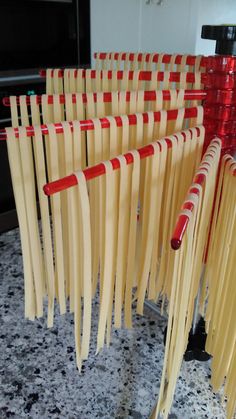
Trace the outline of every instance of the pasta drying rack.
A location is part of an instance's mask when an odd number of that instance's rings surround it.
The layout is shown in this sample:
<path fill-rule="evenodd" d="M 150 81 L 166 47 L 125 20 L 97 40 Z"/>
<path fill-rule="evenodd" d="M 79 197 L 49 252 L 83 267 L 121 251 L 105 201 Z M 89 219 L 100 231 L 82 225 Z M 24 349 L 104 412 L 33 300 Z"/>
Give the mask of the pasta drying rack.
<path fill-rule="evenodd" d="M 236 29 L 232 31 L 232 27 L 222 26 L 203 26 L 202 37 L 208 39 L 216 39 L 216 56 L 202 57 L 201 66 L 205 68 L 205 72 L 201 74 L 201 82 L 204 86 L 204 90 L 185 90 L 185 100 L 204 100 L 204 124 L 206 131 L 204 149 L 208 146 L 211 139 L 217 136 L 222 140 L 222 154 L 234 154 L 236 149 L 236 40 Z M 196 306 L 192 330 L 189 337 L 189 344 L 185 356 L 186 360 L 196 359 L 204 361 L 210 357 L 204 350 L 206 336 L 205 334 L 203 320 L 198 318 L 197 311 L 198 302 L 196 300 Z M 44 187 L 45 194 L 50 195 L 68 188 L 78 183 L 76 175 L 70 175 L 57 181 L 51 182 Z M 181 246 L 182 239 L 190 218 L 185 214 L 179 217 L 171 242 L 172 248 L 176 250 Z M 83 171 L 86 179 L 92 179 L 106 172 L 103 164 L 98 164 L 92 168 L 88 168 Z M 138 150 L 141 159 L 153 154 L 153 147 L 147 145 Z M 94 129 L 93 120 L 80 121 L 82 131 Z M 193 118 L 197 116 L 195 108 L 185 108 L 185 118 Z M 140 71 L 139 80 L 151 80 L 151 71 Z M 167 110 L 167 120 L 175 120 L 177 116 L 177 110 Z M 180 82 L 180 74 L 176 72 L 170 72 L 170 81 Z M 120 161 L 114 157 L 111 161 L 114 170 L 120 168 Z M 109 119 L 101 117 L 100 121 L 102 128 L 109 127 Z M 154 99 L 154 92 L 144 92 L 144 99 L 149 100 Z M 194 73 L 187 73 L 186 80 L 188 84 L 194 82 Z M 128 164 L 133 163 L 133 155 L 127 152 L 124 156 Z M 201 186 L 204 182 L 204 175 L 200 174 L 194 182 Z M 136 125 L 136 115 L 129 115 L 129 125 Z M 189 56 L 185 62 L 189 65 L 195 65 L 195 57 Z M 55 124 L 56 133 L 63 133 L 63 127 L 61 123 Z M 111 102 L 111 93 L 103 93 L 104 102 Z M 33 127 L 26 127 L 26 132 L 29 137 L 34 135 Z M 164 81 L 164 72 L 157 72 L 158 81 Z M 169 91 L 163 91 L 163 99 L 170 100 L 170 95 Z M 184 209 L 193 210 L 194 205 L 190 202 L 185 204 Z M 0 130 L 0 140 L 6 140 L 5 130 Z M 41 125 L 42 134 L 48 134 L 47 125 Z M 115 117 L 117 126 L 122 126 L 122 121 L 120 117 Z M 159 313 L 157 307 L 151 303 L 146 303 L 149 307 Z M 170 56 L 163 55 L 163 63 L 169 63 Z M 60 94 L 60 104 L 65 103 L 65 95 Z M 159 121 L 160 112 L 155 112 L 154 117 L 155 121 Z M 4 105 L 9 106 L 9 98 L 3 100 Z M 148 120 L 148 114 L 143 113 L 143 121 Z M 181 56 L 176 56 L 176 64 L 180 63 Z M 121 79 L 122 73 L 117 71 L 117 79 Z M 131 70 L 129 74 L 130 80 L 135 75 Z M 157 53 L 153 58 L 153 62 L 159 58 Z M 100 52 L 100 59 L 104 59 L 105 55 Z M 72 104 L 76 101 L 75 94 L 72 98 Z M 86 94 L 83 94 L 83 102 L 86 102 Z M 133 60 L 134 56 L 130 53 L 129 60 Z M 16 137 L 19 133 L 18 128 L 15 128 Z M 92 69 L 91 78 L 96 76 Z M 45 76 L 45 72 L 41 70 L 41 76 Z M 49 97 L 49 103 L 53 100 L 53 96 Z M 39 95 L 37 101 L 38 105 L 41 100 Z M 140 54 L 139 60 L 142 61 L 142 54 Z M 63 77 L 63 69 L 59 75 Z M 129 93 L 127 93 L 127 102 L 129 99 Z M 115 53 L 114 59 L 118 58 Z M 96 92 L 94 98 L 96 102 Z M 123 59 L 127 58 L 124 54 Z"/>

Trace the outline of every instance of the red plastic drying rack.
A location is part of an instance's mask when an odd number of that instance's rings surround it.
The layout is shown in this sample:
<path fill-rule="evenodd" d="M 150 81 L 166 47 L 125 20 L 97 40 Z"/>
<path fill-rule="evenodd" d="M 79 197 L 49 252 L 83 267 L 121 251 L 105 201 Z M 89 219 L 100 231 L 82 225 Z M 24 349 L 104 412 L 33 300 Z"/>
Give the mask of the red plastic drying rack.
<path fill-rule="evenodd" d="M 215 26 L 205 25 L 202 28 L 202 38 L 216 40 L 216 53 L 221 55 L 205 57 L 204 64 L 206 70 L 205 77 L 203 82 L 206 94 L 206 98 L 204 102 L 204 125 L 206 130 L 204 148 L 206 149 L 212 139 L 216 136 L 220 138 L 222 142 L 222 154 L 228 153 L 233 155 L 236 150 L 236 123 L 235 119 L 236 113 L 236 29 L 234 26 L 220 25 Z M 188 216 L 181 215 L 176 225 L 171 242 L 173 249 L 177 249 L 181 246 L 182 239 L 188 223 Z M 236 177 L 236 169 L 232 174 Z M 197 179 L 201 183 L 204 179 Z"/>
<path fill-rule="evenodd" d="M 49 183 L 44 186 L 44 190 L 45 194 L 49 196 L 67 189 L 78 184 L 78 178 L 73 174 L 65 177 Z M 104 163 L 100 163 L 96 165 L 83 170 L 86 180 L 90 180 L 106 173 Z M 139 154 L 141 160 L 154 154 L 154 150 L 151 144 L 138 149 Z M 114 158 L 110 160 L 113 170 L 120 169 L 120 162 L 118 158 Z M 133 163 L 133 154 L 129 153 L 124 154 L 127 164 Z M 166 140 L 168 148 L 171 148 L 172 144 L 166 136 Z"/>
<path fill-rule="evenodd" d="M 201 63 L 205 68 L 205 73 L 201 73 L 201 81 L 204 86 L 205 97 L 204 104 L 204 125 L 206 129 L 206 134 L 205 149 L 214 136 L 219 136 L 222 140 L 222 147 L 223 153 L 232 153 L 236 147 L 236 124 L 235 120 L 236 110 L 236 58 L 232 56 L 211 56 L 207 57 L 203 57 Z M 152 71 L 139 71 L 139 80 L 151 81 Z M 180 72 L 170 72 L 169 82 L 180 82 Z M 192 84 L 195 80 L 194 73 L 187 72 L 187 82 Z M 163 81 L 164 77 L 164 72 L 157 72 L 157 81 Z M 123 75 L 123 70 L 117 70 L 117 79 L 122 81 Z M 194 55 L 187 60 L 187 64 L 194 65 L 195 59 Z M 163 55 L 163 62 L 169 63 L 171 55 Z M 90 76 L 92 79 L 96 77 L 96 70 L 90 70 Z M 112 76 L 112 70 L 105 71 L 109 80 Z M 133 80 L 134 75 L 134 71 L 129 71 L 129 80 Z M 180 63 L 182 55 L 176 57 L 176 63 Z M 62 68 L 59 73 L 59 77 L 63 77 L 64 71 Z M 41 76 L 46 76 L 45 69 L 40 71 Z M 103 76 L 103 71 L 99 70 L 101 79 Z M 85 77 L 85 70 L 82 70 L 82 77 Z M 75 76 L 79 73 L 75 68 Z M 53 76 L 53 69 L 51 75 Z"/>
<path fill-rule="evenodd" d="M 189 216 L 185 214 L 180 214 L 177 220 L 171 240 L 171 245 L 173 250 L 178 250 L 180 247 L 186 230 L 189 222 Z M 203 173 L 196 175 L 193 180 L 192 187 L 189 189 L 188 194 L 192 193 L 198 195 L 199 195 L 199 189 L 193 186 L 196 185 L 203 186 L 204 184 L 206 175 Z M 181 210 L 187 209 L 193 212 L 195 205 L 192 201 L 190 201 L 186 200 L 183 204 L 181 208 Z M 209 147 L 214 145 L 214 140 L 212 140 L 209 146 Z M 206 167 L 205 168 L 206 174 L 208 170 Z M 236 174 L 236 169 L 234 174 L 235 176 Z M 206 161 L 205 163 L 205 167 L 206 165 Z"/>
<path fill-rule="evenodd" d="M 136 56 L 136 54 L 132 53 L 127 53 L 125 52 L 121 54 L 117 52 L 116 54 L 115 52 L 112 58 L 112 53 L 109 53 L 108 59 L 114 58 L 112 59 L 116 60 L 120 59 L 123 61 L 127 60 L 133 62 L 135 58 L 136 59 L 140 62 L 143 61 L 143 53 L 139 53 L 137 57 Z M 186 64 L 190 66 L 194 66 L 195 64 L 196 56 L 192 55 L 188 55 L 186 60 Z M 162 63 L 167 64 L 169 64 L 171 60 L 172 55 L 170 54 L 164 54 L 162 57 Z M 101 52 L 99 53 L 94 53 L 94 58 L 96 59 L 97 57 L 102 60 L 104 60 L 108 57 L 106 52 Z M 181 64 L 181 62 L 183 55 L 179 54 L 175 56 L 175 64 Z M 153 55 L 152 60 L 153 63 L 157 63 L 160 55 L 161 54 L 157 53 Z M 146 55 L 145 53 L 145 62 L 150 62 L 151 53 L 147 53 Z M 205 66 L 205 61 L 206 57 L 202 57 L 200 64 L 201 68 Z"/>
<path fill-rule="evenodd" d="M 206 92 L 202 90 L 194 90 L 186 89 L 184 95 L 184 101 L 199 100 L 203 100 L 206 96 Z M 155 101 L 157 98 L 156 91 L 144 91 L 144 101 Z M 102 92 L 103 98 L 103 103 L 110 103 L 112 100 L 112 92 Z M 163 90 L 162 95 L 164 101 L 167 101 L 171 99 L 170 90 Z M 4 106 L 9 107 L 10 105 L 10 98 L 5 96 L 2 100 Z M 59 97 L 60 104 L 65 104 L 65 94 L 60 94 Z M 36 103 L 40 105 L 42 102 L 42 95 L 36 95 Z M 48 95 L 48 104 L 53 104 L 54 99 L 54 95 Z M 75 104 L 77 103 L 76 93 L 72 93 L 72 103 Z M 83 103 L 87 103 L 87 94 L 82 92 L 82 97 Z M 126 94 L 126 102 L 130 102 L 131 92 L 127 91 Z M 26 96 L 26 104 L 30 106 L 30 96 Z M 93 93 L 95 104 L 97 101 L 97 93 Z M 17 105 L 20 105 L 19 97 L 17 97 L 16 100 Z M 178 88 L 176 91 L 178 92 Z"/>
<path fill-rule="evenodd" d="M 85 78 L 86 71 L 91 79 L 95 79 L 98 74 L 99 74 L 101 81 L 104 76 L 111 81 L 114 70 L 95 70 L 91 69 L 87 70 L 84 69 L 79 71 L 79 69 L 73 69 L 74 73 L 74 77 L 77 78 L 79 73 L 79 77 Z M 149 71 L 137 70 L 138 71 L 128 70 L 128 80 L 132 81 L 134 79 L 134 75 L 139 71 L 138 81 L 151 81 L 153 71 Z M 180 78 L 181 72 L 169 72 L 169 82 L 180 82 Z M 195 73 L 191 72 L 186 72 L 186 83 L 195 83 Z M 164 71 L 156 71 L 157 81 L 164 81 L 164 77 L 165 73 Z M 117 80 L 123 80 L 124 72 L 123 70 L 116 70 Z M 64 69 L 60 69 L 57 76 L 63 78 L 64 74 Z M 39 73 L 41 77 L 46 77 L 46 70 L 40 70 Z M 201 75 L 201 82 L 203 83 L 205 79 L 205 75 L 203 72 Z M 52 78 L 54 74 L 54 69 L 52 69 L 50 74 Z"/>
<path fill-rule="evenodd" d="M 94 130 L 94 124 L 92 119 L 88 120 L 80 121 L 80 126 L 82 131 Z M 185 119 L 189 118 L 193 118 L 197 117 L 198 110 L 196 106 L 191 108 L 185 108 L 185 112 L 184 117 Z M 178 115 L 178 108 L 173 110 L 167 110 L 167 120 L 175 120 Z M 99 118 L 102 128 L 110 128 L 110 121 L 105 117 L 103 118 Z M 137 121 L 137 117 L 136 114 L 126 116 L 128 117 L 129 125 L 136 125 Z M 33 126 L 26 126 L 26 133 L 27 137 L 35 136 L 34 128 Z M 54 123 L 56 133 L 60 134 L 64 132 L 62 123 Z M 122 127 L 123 122 L 121 116 L 115 116 L 114 118 L 118 127 Z M 48 127 L 47 125 L 40 125 L 42 134 L 47 135 L 49 134 Z M 6 140 L 7 138 L 6 129 L 2 129 L 4 130 L 0 130 L 0 140 Z M 162 112 L 158 111 L 153 113 L 155 122 L 159 122 L 161 113 Z M 144 123 L 148 123 L 149 117 L 147 112 L 142 113 Z M 20 137 L 19 136 L 19 128 L 14 128 L 16 138 Z M 73 130 L 73 125 L 71 121 L 69 122 L 72 132 Z"/>

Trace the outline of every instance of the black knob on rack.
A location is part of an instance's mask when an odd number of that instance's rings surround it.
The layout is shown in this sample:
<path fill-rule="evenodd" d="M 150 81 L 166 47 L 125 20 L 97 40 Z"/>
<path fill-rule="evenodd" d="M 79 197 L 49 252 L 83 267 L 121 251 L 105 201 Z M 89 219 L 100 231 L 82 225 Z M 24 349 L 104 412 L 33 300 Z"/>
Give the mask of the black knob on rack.
<path fill-rule="evenodd" d="M 236 56 L 236 25 L 203 25 L 202 27 L 201 38 L 206 39 L 216 40 L 216 46 L 215 50 L 216 54 L 223 55 L 229 55 Z"/>

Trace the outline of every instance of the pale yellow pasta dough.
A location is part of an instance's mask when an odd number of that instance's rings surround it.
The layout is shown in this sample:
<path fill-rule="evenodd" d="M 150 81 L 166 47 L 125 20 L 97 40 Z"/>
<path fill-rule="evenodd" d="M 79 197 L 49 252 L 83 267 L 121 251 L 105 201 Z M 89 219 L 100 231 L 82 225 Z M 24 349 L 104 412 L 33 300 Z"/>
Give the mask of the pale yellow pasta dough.
<path fill-rule="evenodd" d="M 235 208 L 236 196 L 236 177 L 232 175 L 236 167 L 236 162 L 231 156 L 227 155 L 223 157 L 222 161 L 211 231 L 209 247 L 208 251 L 202 298 L 206 305 L 206 314 L 207 334 L 206 349 L 212 356 L 212 376 L 211 380 L 214 391 L 218 391 L 225 381 L 224 393 L 227 398 L 227 418 L 233 418 L 235 413 L 235 339 L 236 335 L 235 318 L 236 294 L 234 284 L 235 280 L 234 269 L 236 249 L 236 212 Z"/>
<path fill-rule="evenodd" d="M 195 197 L 191 190 L 187 197 L 186 201 L 191 201 L 194 206 L 193 211 L 183 209 L 180 215 L 185 215 L 190 219 L 182 243 L 181 248 L 177 251 L 172 251 L 173 263 L 171 294 L 168 314 L 169 314 L 165 354 L 161 385 L 158 402 L 152 418 L 157 418 L 159 413 L 162 412 L 164 418 L 167 418 L 170 410 L 174 392 L 174 389 L 187 343 L 192 321 L 194 302 L 199 285 L 201 271 L 209 226 L 211 212 L 208 208 L 212 208 L 221 147 L 220 142 L 216 140 L 212 149 L 212 154 L 210 158 L 206 157 L 209 164 L 208 172 L 205 172 L 205 182 L 201 188 L 198 187 L 199 195 Z"/>
<path fill-rule="evenodd" d="M 21 242 L 23 258 L 24 278 L 25 300 L 25 316 L 31 320 L 33 320 L 37 314 L 34 283 L 32 260 L 30 245 L 29 228 L 26 207 L 23 179 L 21 158 L 19 148 L 19 139 L 15 138 L 14 128 L 6 128 L 7 138 L 7 143 L 9 163 L 11 172 L 12 183 L 14 194 L 21 236 Z"/>

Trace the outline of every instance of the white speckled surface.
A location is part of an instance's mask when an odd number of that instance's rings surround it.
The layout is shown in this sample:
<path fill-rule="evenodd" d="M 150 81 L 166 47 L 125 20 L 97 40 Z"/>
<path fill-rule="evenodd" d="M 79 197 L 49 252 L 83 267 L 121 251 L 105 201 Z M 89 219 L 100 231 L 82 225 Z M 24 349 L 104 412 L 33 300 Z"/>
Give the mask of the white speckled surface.
<path fill-rule="evenodd" d="M 76 371 L 73 330 L 73 315 L 67 314 L 62 317 L 57 315 L 53 329 L 47 329 L 45 318 L 32 322 L 24 320 L 23 294 L 23 280 L 21 252 L 18 229 L 0 235 L 0 309 L 1 321 L 0 342 L 1 346 L 0 357 L 0 418 L 4 419 L 8 417 L 40 419 L 58 418 L 79 419 L 114 418 L 119 419 L 123 418 L 144 419 L 148 418 L 157 395 L 160 381 L 164 350 L 163 341 L 163 333 L 166 323 L 147 308 L 144 317 L 136 316 L 133 330 L 113 331 L 112 345 L 109 349 L 105 349 L 95 357 L 96 304 L 94 314 L 91 353 L 88 361 L 84 363 L 81 374 Z M 225 418 L 225 411 L 219 396 L 213 394 L 209 382 L 210 372 L 209 363 L 192 362 L 183 364 L 177 386 L 170 419 L 221 419 Z"/>

